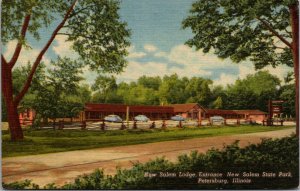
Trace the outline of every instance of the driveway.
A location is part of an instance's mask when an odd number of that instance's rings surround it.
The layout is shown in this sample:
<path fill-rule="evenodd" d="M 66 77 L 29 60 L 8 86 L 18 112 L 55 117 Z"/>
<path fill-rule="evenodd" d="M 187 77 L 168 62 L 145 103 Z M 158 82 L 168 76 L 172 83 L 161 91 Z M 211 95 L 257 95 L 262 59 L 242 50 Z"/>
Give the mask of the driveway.
<path fill-rule="evenodd" d="M 54 153 L 34 155 L 15 157 L 10 157 L 2 159 L 2 182 L 9 182 L 27 179 L 31 179 L 35 183 L 42 185 L 54 182 L 59 185 L 72 181 L 79 175 L 93 172 L 96 168 L 104 169 L 104 174 L 114 174 L 116 171 L 116 166 L 124 168 L 130 168 L 135 161 L 144 162 L 154 158 L 164 156 L 171 161 L 176 161 L 178 155 L 189 153 L 194 150 L 201 152 L 204 152 L 213 147 L 218 148 L 222 148 L 224 144 L 231 144 L 236 140 L 240 140 L 240 146 L 245 146 L 251 143 L 259 143 L 262 138 L 278 138 L 288 136 L 296 130 L 289 128 L 289 129 L 267 132 L 254 133 L 237 135 L 211 137 L 205 138 L 198 138 L 182 140 L 161 142 L 144 144 L 124 146 L 94 149 L 73 151 Z"/>

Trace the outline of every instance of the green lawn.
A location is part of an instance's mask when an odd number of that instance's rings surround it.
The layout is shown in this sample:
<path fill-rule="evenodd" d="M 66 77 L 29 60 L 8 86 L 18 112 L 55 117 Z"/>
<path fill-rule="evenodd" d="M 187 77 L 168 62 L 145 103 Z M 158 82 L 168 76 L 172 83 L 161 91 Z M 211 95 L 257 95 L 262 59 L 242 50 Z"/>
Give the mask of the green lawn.
<path fill-rule="evenodd" d="M 294 127 L 277 127 L 255 126 L 227 126 L 225 127 L 213 127 L 191 128 L 177 129 L 179 128 L 170 128 L 166 130 L 157 129 L 151 130 L 124 130 L 108 131 L 104 132 L 100 131 L 74 130 L 24 130 L 25 138 L 23 141 L 15 142 L 11 142 L 8 131 L 2 129 L 2 156 L 6 157 L 37 154 L 75 150 L 115 146 L 139 144 L 146 143 L 193 138 L 208 137 L 222 135 L 242 134 L 246 133 L 270 131 L 291 128 L 296 128 Z"/>

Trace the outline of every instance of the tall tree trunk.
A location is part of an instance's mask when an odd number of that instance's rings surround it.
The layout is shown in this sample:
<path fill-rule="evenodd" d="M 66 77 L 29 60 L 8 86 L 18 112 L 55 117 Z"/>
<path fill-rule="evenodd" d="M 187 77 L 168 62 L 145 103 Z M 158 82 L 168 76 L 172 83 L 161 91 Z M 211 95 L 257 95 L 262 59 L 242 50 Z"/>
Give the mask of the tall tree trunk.
<path fill-rule="evenodd" d="M 23 132 L 20 123 L 17 108 L 17 106 L 11 101 L 7 102 L 6 103 L 6 107 L 8 115 L 8 120 L 10 132 L 12 142 L 13 141 L 22 140 L 23 138 Z"/>
<path fill-rule="evenodd" d="M 17 61 L 22 48 L 22 44 L 20 40 L 17 45 L 14 53 L 11 60 L 8 62 L 1 53 L 1 72 L 2 94 L 5 98 L 6 110 L 7 108 L 9 127 L 12 141 L 21 140 L 23 139 L 23 132 L 20 124 L 18 115 L 17 108 L 22 99 L 27 92 L 31 84 L 32 80 L 37 68 L 41 61 L 43 56 L 48 49 L 52 43 L 58 32 L 64 25 L 68 18 L 70 14 L 73 10 L 77 0 L 74 0 L 70 7 L 68 9 L 63 19 L 53 32 L 50 38 L 45 45 L 34 62 L 28 77 L 24 85 L 19 94 L 13 97 L 13 88 L 12 69 Z M 28 28 L 31 15 L 26 15 L 23 23 L 20 35 L 20 39 L 24 39 L 26 34 L 27 28 Z"/>
<path fill-rule="evenodd" d="M 9 126 L 11 138 L 12 141 L 22 140 L 23 138 L 23 133 L 19 120 L 18 112 L 17 111 L 17 107 L 18 105 L 14 103 L 13 96 L 12 87 L 12 70 L 4 59 L 2 59 L 1 68 L 2 72 L 1 70 L 2 77 L 1 75 L 2 83 L 2 94 L 4 97 L 4 99 L 6 107 Z"/>
<path fill-rule="evenodd" d="M 289 7 L 290 11 L 291 18 L 292 32 L 292 36 L 293 40 L 292 45 L 292 50 L 293 56 L 294 68 L 296 95 L 295 107 L 296 111 L 296 133 L 299 138 L 299 16 L 298 18 L 299 14 L 298 5 L 296 4 Z"/>

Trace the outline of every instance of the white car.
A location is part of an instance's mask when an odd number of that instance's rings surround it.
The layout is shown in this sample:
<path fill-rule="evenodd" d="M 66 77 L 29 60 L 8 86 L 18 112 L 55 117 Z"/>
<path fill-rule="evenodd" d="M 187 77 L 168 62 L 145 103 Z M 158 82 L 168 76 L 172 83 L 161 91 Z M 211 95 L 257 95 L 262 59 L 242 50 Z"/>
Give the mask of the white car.
<path fill-rule="evenodd" d="M 114 122 L 119 123 L 117 122 L 122 122 L 122 119 L 117 115 L 109 115 L 105 117 L 104 120 L 110 122 Z"/>
<path fill-rule="evenodd" d="M 213 123 L 215 122 L 224 123 L 225 119 L 221 116 L 212 116 L 214 117 L 210 117 L 210 121 Z"/>
<path fill-rule="evenodd" d="M 150 120 L 147 116 L 143 115 L 138 115 L 134 117 L 134 120 L 138 121 L 147 122 Z"/>
<path fill-rule="evenodd" d="M 172 117 L 171 116 L 171 120 L 176 121 L 185 121 L 185 117 L 184 119 L 181 115 L 176 115 Z"/>

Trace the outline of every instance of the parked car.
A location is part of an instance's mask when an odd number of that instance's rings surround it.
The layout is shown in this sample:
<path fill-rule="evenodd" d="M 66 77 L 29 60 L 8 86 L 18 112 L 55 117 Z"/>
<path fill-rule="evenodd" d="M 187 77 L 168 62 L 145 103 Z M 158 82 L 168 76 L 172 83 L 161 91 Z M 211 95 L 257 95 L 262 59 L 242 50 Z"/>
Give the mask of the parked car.
<path fill-rule="evenodd" d="M 186 119 L 184 118 L 183 117 L 179 115 L 174 115 L 176 116 L 171 117 L 171 120 L 178 121 L 183 121 Z"/>
<path fill-rule="evenodd" d="M 147 116 L 143 115 L 138 115 L 134 117 L 134 120 L 138 121 L 147 122 L 150 120 Z"/>
<path fill-rule="evenodd" d="M 213 123 L 215 122 L 220 123 L 224 123 L 225 120 L 224 119 L 222 116 L 212 116 L 214 117 L 210 117 L 210 121 Z"/>
<path fill-rule="evenodd" d="M 105 117 L 104 120 L 110 122 L 114 122 L 119 123 L 117 122 L 122 122 L 122 119 L 117 115 L 109 115 Z"/>

